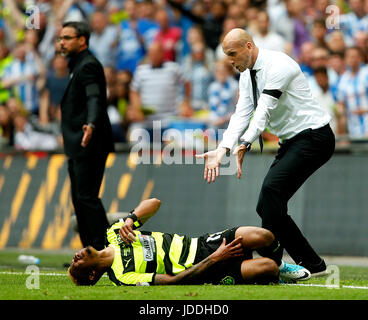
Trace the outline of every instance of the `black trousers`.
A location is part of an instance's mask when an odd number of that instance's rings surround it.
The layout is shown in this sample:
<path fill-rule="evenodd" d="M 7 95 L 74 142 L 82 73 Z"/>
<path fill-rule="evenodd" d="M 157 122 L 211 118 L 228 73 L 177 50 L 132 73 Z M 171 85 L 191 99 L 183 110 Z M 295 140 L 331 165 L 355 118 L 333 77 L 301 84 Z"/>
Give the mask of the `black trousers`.
<path fill-rule="evenodd" d="M 71 188 L 72 200 L 74 207 L 81 241 L 84 247 L 90 245 L 99 250 L 103 249 L 106 231 L 109 225 L 104 207 L 101 200 L 98 196 L 104 173 L 107 153 L 97 154 L 87 157 L 74 158 L 68 160 L 68 169 L 71 182 Z"/>
<path fill-rule="evenodd" d="M 310 129 L 305 130 L 294 137 L 281 144 L 277 154 L 264 180 L 258 202 L 257 207 L 257 212 L 262 219 L 262 227 L 272 231 L 279 240 L 281 245 L 288 253 L 295 263 L 304 265 L 317 264 L 321 262 L 321 259 L 313 249 L 291 217 L 288 213 L 288 201 L 302 185 L 313 173 L 330 159 L 335 149 L 335 137 L 329 125 L 314 130 Z M 281 255 L 283 250 L 279 250 Z"/>

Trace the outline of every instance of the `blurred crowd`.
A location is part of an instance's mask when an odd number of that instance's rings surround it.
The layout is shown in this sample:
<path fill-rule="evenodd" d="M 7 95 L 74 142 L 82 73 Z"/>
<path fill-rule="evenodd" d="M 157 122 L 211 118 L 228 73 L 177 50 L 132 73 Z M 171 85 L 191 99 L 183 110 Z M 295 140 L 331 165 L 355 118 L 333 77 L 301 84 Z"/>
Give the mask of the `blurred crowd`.
<path fill-rule="evenodd" d="M 67 59 L 61 55 L 57 38 L 63 23 L 67 21 L 86 21 L 92 30 L 88 48 L 103 65 L 107 81 L 108 109 L 115 142 L 128 143 L 152 131 L 157 119 L 162 129 L 203 129 L 203 139 L 221 139 L 217 129 L 225 129 L 236 106 L 239 74 L 228 64 L 221 47 L 221 40 L 228 31 L 237 27 L 246 29 L 253 37 L 256 45 L 261 48 L 283 51 L 298 61 L 309 82 L 316 99 L 329 111 L 333 119 L 331 124 L 335 134 L 355 139 L 368 139 L 368 0 L 333 1 L 329 0 L 99 0 L 0 0 L 0 148 L 10 146 L 20 150 L 56 150 L 62 148 L 63 143 L 60 130 L 60 103 L 69 80 Z M 273 142 L 276 138 L 266 132 L 263 139 Z M 149 133 L 147 139 L 153 139 Z"/>

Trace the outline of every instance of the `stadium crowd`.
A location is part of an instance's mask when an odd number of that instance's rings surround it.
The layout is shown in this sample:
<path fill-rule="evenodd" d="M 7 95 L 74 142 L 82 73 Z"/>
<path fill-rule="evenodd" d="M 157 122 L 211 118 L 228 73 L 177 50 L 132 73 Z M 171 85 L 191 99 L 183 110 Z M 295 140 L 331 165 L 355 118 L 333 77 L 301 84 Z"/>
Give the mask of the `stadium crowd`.
<path fill-rule="evenodd" d="M 228 31 L 236 27 L 245 28 L 254 38 L 255 44 L 261 48 L 284 51 L 299 63 L 316 98 L 330 113 L 333 119 L 331 125 L 336 135 L 346 135 L 351 139 L 368 139 L 368 0 L 335 1 L 331 0 L 88 0 L 1 0 L 0 8 L 0 147 L 12 146 L 18 150 L 55 150 L 63 147 L 60 129 L 60 103 L 69 80 L 68 61 L 61 55 L 57 37 L 64 21 L 87 21 L 91 29 L 89 48 L 104 66 L 107 83 L 108 109 L 115 142 L 129 142 L 132 128 L 152 129 L 153 120 L 160 120 L 163 128 L 194 128 L 211 129 L 225 128 L 236 105 L 238 75 L 226 61 L 220 42 Z M 276 140 L 271 134 L 264 133 L 265 141 Z M 219 137 L 208 135 L 211 140 Z"/>

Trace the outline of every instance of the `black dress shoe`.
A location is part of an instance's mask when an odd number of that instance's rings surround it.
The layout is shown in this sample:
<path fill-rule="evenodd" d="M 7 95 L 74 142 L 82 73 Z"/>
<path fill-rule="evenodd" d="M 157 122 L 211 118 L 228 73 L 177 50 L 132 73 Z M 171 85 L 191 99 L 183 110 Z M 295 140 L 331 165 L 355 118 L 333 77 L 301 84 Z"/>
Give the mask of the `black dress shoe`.
<path fill-rule="evenodd" d="M 304 267 L 310 271 L 312 277 L 319 277 L 324 276 L 328 274 L 326 264 L 324 260 L 322 259 L 321 258 L 321 262 L 317 264 L 304 263 L 304 261 L 298 264 Z"/>

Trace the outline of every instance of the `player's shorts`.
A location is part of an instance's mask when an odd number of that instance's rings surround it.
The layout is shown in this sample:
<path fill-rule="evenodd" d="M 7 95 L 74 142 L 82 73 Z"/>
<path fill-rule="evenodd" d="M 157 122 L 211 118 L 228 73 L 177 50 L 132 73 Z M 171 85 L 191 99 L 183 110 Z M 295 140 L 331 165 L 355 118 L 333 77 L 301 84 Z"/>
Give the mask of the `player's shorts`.
<path fill-rule="evenodd" d="M 222 284 L 230 285 L 235 284 L 244 284 L 245 282 L 241 274 L 241 265 L 244 260 L 252 259 L 252 250 L 248 250 L 244 249 L 244 256 L 223 261 L 215 264 L 205 271 L 203 276 L 200 281 L 201 283 Z M 235 228 L 228 229 L 212 234 L 206 234 L 198 238 L 198 247 L 195 260 L 195 264 L 201 261 L 217 250 L 221 245 L 224 237 L 226 240 L 226 245 L 235 239 L 235 233 L 238 227 L 233 227 Z"/>

